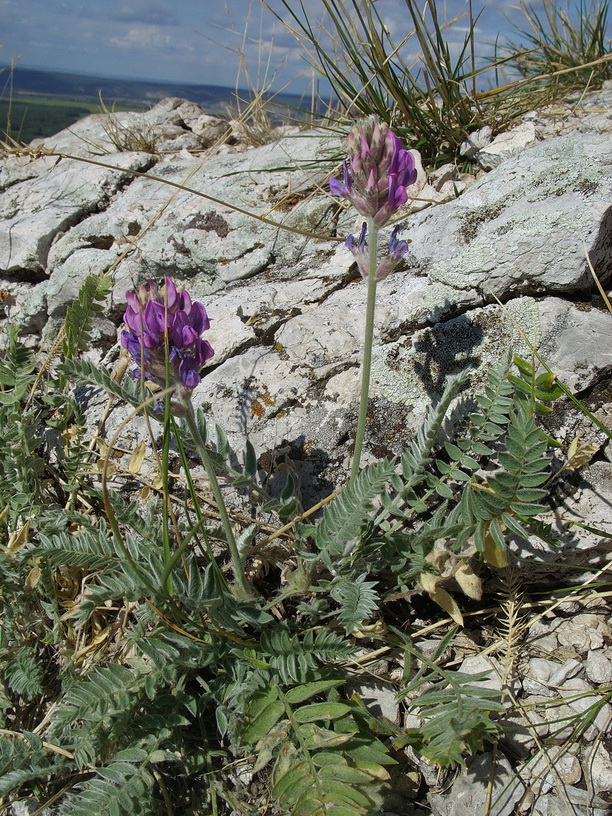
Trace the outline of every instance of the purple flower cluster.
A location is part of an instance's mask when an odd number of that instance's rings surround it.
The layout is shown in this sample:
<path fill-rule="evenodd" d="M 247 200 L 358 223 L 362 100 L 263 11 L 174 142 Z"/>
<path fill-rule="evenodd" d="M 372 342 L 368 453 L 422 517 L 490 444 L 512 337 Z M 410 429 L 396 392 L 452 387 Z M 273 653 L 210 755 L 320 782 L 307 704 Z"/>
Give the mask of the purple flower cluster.
<path fill-rule="evenodd" d="M 384 225 L 395 211 L 408 200 L 406 188 L 416 182 L 417 174 L 413 155 L 403 148 L 400 138 L 384 124 L 380 124 L 374 116 L 360 121 L 348 137 L 349 160 L 343 163 L 343 181 L 332 178 L 329 183 L 331 193 L 348 199 L 361 215 L 372 218 L 376 226 Z"/>
<path fill-rule="evenodd" d="M 131 376 L 140 377 L 142 364 L 144 377 L 164 389 L 168 384 L 187 393 L 201 382 L 200 371 L 206 361 L 215 355 L 211 345 L 200 337 L 210 324 L 205 308 L 200 302 L 192 302 L 187 290 L 179 291 L 171 278 L 167 277 L 161 288 L 151 281 L 139 288 L 138 292 L 126 292 L 128 306 L 124 316 L 125 329 L 121 335 L 121 342 L 138 365 Z M 170 377 L 170 383 L 166 378 L 166 343 Z"/>
<path fill-rule="evenodd" d="M 377 265 L 376 272 L 376 280 L 383 280 L 393 271 L 408 250 L 410 241 L 404 240 L 398 240 L 399 225 L 393 229 L 386 254 Z M 364 279 L 368 279 L 369 267 L 367 233 L 367 223 L 364 222 L 357 241 L 351 234 L 346 238 L 345 245 L 355 257 L 360 273 Z"/>

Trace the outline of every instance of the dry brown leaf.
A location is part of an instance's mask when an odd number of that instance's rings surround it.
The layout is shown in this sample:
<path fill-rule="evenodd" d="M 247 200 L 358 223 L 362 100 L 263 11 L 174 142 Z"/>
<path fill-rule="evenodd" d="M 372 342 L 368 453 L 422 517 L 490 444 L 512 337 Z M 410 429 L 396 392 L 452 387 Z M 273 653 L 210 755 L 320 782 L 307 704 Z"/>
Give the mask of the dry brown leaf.
<path fill-rule="evenodd" d="M 475 600 L 480 600 L 482 597 L 482 584 L 480 578 L 474 571 L 469 563 L 463 562 L 455 571 L 454 576 L 463 593 L 468 597 Z"/>
<path fill-rule="evenodd" d="M 29 520 L 17 531 L 13 531 L 10 536 L 6 548 L 2 548 L 9 554 L 15 553 L 23 546 L 27 543 L 30 524 Z"/>
<path fill-rule="evenodd" d="M 438 585 L 440 578 L 430 573 L 421 573 L 419 577 L 419 581 L 423 589 L 428 593 L 432 600 L 436 603 L 458 624 L 462 626 L 464 623 L 462 614 L 456 602 L 448 592 Z"/>
<path fill-rule="evenodd" d="M 128 464 L 128 473 L 135 474 L 139 473 L 146 456 L 146 444 L 142 439 L 136 446 L 132 452 Z"/>
<path fill-rule="evenodd" d="M 40 580 L 42 573 L 40 567 L 34 566 L 27 575 L 25 583 L 25 587 L 26 591 L 31 591 L 36 587 Z"/>
<path fill-rule="evenodd" d="M 568 448 L 566 468 L 578 468 L 588 463 L 598 451 L 600 447 L 587 443 L 580 443 L 580 435 L 573 439 Z"/>

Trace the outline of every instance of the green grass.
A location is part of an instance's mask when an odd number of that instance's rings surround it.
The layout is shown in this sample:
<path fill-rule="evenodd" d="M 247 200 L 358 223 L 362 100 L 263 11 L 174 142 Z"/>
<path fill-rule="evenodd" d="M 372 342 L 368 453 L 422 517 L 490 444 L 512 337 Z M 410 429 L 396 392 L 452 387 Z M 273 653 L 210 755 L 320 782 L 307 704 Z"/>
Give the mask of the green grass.
<path fill-rule="evenodd" d="M 603 81 L 612 78 L 612 65 L 610 49 L 610 38 L 606 36 L 608 29 L 609 0 L 580 0 L 574 3 L 543 0 L 540 13 L 520 0 L 524 23 L 516 26 L 518 41 L 507 43 L 504 49 L 511 57 L 509 65 L 525 78 L 557 73 L 550 81 L 561 90 L 575 90 L 580 86 L 599 87 Z"/>

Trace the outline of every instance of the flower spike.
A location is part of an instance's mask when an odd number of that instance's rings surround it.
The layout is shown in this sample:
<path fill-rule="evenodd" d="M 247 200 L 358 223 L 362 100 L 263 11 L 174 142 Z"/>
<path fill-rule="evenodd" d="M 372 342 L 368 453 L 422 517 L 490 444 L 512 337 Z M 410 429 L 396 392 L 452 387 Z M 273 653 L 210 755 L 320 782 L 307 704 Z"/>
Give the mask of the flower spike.
<path fill-rule="evenodd" d="M 201 334 L 209 328 L 210 324 L 205 308 L 201 303 L 192 301 L 186 290 L 178 288 L 171 278 L 167 277 L 161 288 L 151 281 L 139 288 L 138 292 L 126 292 L 127 308 L 124 317 L 125 328 L 121 335 L 121 342 L 137 365 L 131 375 L 136 378 L 143 376 L 163 389 L 168 386 L 173 387 L 180 403 L 201 381 L 200 371 L 206 361 L 213 356 L 214 352 L 209 342 L 202 339 Z M 169 378 L 167 382 L 166 355 L 168 359 Z"/>
<path fill-rule="evenodd" d="M 343 183 L 333 177 L 329 182 L 331 193 L 348 199 L 361 215 L 372 219 L 375 226 L 383 226 L 408 198 L 406 188 L 413 184 L 417 177 L 414 156 L 402 146 L 401 139 L 385 125 L 378 122 L 375 117 L 368 117 L 358 123 L 348 138 L 349 161 L 343 162 Z"/>

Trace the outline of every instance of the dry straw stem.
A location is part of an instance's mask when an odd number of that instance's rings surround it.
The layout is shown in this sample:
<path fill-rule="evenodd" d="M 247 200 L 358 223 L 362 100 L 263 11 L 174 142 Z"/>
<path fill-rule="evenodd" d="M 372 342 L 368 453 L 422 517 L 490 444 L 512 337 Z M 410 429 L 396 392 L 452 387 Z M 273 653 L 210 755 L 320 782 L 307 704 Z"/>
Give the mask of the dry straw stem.
<path fill-rule="evenodd" d="M 436 163 L 453 158 L 461 143 L 472 130 L 489 124 L 496 133 L 502 131 L 527 111 L 545 106 L 556 100 L 561 92 L 584 86 L 584 72 L 591 71 L 590 81 L 609 69 L 606 64 L 611 57 L 605 44 L 580 48 L 578 57 L 555 62 L 542 60 L 538 69 L 525 78 L 484 91 L 477 91 L 476 78 L 485 72 L 531 57 L 535 59 L 542 46 L 538 40 L 532 50 L 516 46 L 508 56 L 489 58 L 484 67 L 475 67 L 475 28 L 477 20 L 469 0 L 467 30 L 458 56 L 452 55 L 447 44 L 446 30 L 464 17 L 466 13 L 444 22 L 439 19 L 436 3 L 425 2 L 419 10 L 416 0 L 405 0 L 408 18 L 414 27 L 396 45 L 376 5 L 368 0 L 322 0 L 324 13 L 319 20 L 310 18 L 304 4 L 280 0 L 287 13 L 283 16 L 266 2 L 268 8 L 302 47 L 312 68 L 325 76 L 342 105 L 346 119 L 373 113 L 398 130 L 404 138 L 422 151 L 425 158 Z M 404 58 L 405 47 L 412 37 L 418 42 L 419 55 L 410 61 Z M 589 29 L 588 15 L 581 5 L 582 15 L 579 30 L 585 36 Z"/>
<path fill-rule="evenodd" d="M 442 23 L 434 3 L 425 3 L 421 10 L 414 0 L 406 0 L 408 16 L 414 26 L 399 43 L 395 43 L 376 6 L 365 0 L 323 0 L 325 15 L 315 26 L 301 3 L 301 16 L 296 10 L 295 4 L 281 0 L 287 12 L 286 18 L 270 9 L 303 48 L 311 65 L 325 76 L 343 105 L 347 118 L 374 113 L 397 130 L 434 162 L 448 160 L 440 153 L 453 154 L 471 130 L 489 123 L 498 131 L 534 105 L 531 98 L 523 103 L 515 93 L 508 99 L 498 99 L 476 91 L 476 79 L 482 72 L 504 64 L 508 58 L 490 62 L 482 68 L 476 68 L 474 32 L 477 19 L 468 3 L 468 29 L 458 56 L 452 55 L 445 39 L 445 31 L 466 16 L 462 14 Z M 409 62 L 401 53 L 412 37 L 418 41 L 419 54 Z"/>
<path fill-rule="evenodd" d="M 254 41 L 251 35 L 253 5 L 251 1 L 244 23 L 241 48 L 231 50 L 239 57 L 239 67 L 236 78 L 235 93 L 237 108 L 237 118 L 243 131 L 243 135 L 248 144 L 255 146 L 266 144 L 278 138 L 274 131 L 274 126 L 270 119 L 269 106 L 277 95 L 281 93 L 290 83 L 286 83 L 272 95 L 271 89 L 277 79 L 279 71 L 284 64 L 284 60 L 271 71 L 274 43 L 271 41 L 266 58 L 262 60 L 263 22 L 263 6 L 259 22 L 259 36 Z M 258 45 L 258 56 L 257 75 L 254 81 L 251 76 L 246 55 L 247 47 L 254 42 Z M 250 98 L 244 111 L 240 106 L 244 103 L 239 86 L 241 76 L 244 76 Z"/>
<path fill-rule="evenodd" d="M 612 314 L 612 305 L 609 298 L 600 281 L 592 265 L 585 242 L 583 240 L 583 246 L 586 262 L 599 292 L 609 312 Z"/>
<path fill-rule="evenodd" d="M 493 89 L 481 92 L 478 95 L 480 99 L 486 99 L 492 96 L 522 87 L 527 85 L 552 79 L 562 76 L 571 74 L 584 69 L 590 69 L 609 62 L 612 60 L 612 54 L 608 54 L 590 62 L 580 65 L 552 71 L 521 79 L 503 86 L 499 86 Z"/>

